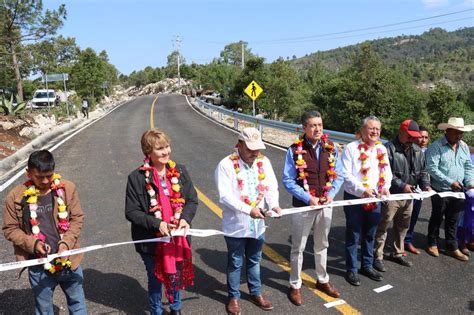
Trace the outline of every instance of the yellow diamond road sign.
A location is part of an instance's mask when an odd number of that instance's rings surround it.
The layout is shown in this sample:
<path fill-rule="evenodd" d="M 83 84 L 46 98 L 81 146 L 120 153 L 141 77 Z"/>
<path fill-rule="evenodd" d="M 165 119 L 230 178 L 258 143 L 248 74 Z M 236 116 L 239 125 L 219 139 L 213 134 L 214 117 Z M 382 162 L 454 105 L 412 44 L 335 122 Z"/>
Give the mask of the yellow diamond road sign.
<path fill-rule="evenodd" d="M 263 91 L 263 89 L 253 80 L 246 88 L 244 91 L 254 102 Z"/>

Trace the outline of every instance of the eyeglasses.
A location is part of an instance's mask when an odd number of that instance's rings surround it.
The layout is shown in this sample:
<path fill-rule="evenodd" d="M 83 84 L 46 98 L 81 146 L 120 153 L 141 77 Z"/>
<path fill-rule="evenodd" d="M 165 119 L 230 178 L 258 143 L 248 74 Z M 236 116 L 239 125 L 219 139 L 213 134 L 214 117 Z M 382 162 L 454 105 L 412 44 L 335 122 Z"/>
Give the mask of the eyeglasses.
<path fill-rule="evenodd" d="M 369 128 L 366 129 L 371 132 L 375 131 L 379 131 L 377 132 L 381 131 L 381 128 L 373 127 Z"/>

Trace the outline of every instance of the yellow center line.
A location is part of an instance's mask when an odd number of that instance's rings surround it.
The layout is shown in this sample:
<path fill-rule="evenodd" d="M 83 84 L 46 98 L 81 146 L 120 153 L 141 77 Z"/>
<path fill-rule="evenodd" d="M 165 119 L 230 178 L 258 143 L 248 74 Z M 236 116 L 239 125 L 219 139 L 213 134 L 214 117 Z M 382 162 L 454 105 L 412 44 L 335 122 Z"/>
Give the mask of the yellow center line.
<path fill-rule="evenodd" d="M 150 113 L 150 128 L 154 128 L 154 107 L 156 103 L 157 99 L 158 101 L 158 96 L 156 96 L 151 106 Z"/>
<path fill-rule="evenodd" d="M 263 253 L 268 257 L 281 268 L 286 272 L 290 272 L 291 268 L 288 260 L 287 260 L 270 247 L 264 243 Z M 331 302 L 337 300 L 337 299 L 331 297 L 320 291 L 315 289 L 316 280 L 305 272 L 301 272 L 301 276 L 303 283 L 311 291 L 322 299 L 327 302 Z M 195 188 L 197 192 L 199 200 L 205 204 L 211 211 L 215 213 L 218 217 L 222 219 L 222 210 L 211 200 L 205 195 L 196 187 Z M 361 314 L 359 311 L 352 307 L 348 304 L 343 304 L 334 307 L 343 314 Z M 154 100 L 151 106 L 150 115 L 150 127 L 154 129 L 154 122 L 153 113 L 155 104 L 158 98 L 158 95 Z"/>

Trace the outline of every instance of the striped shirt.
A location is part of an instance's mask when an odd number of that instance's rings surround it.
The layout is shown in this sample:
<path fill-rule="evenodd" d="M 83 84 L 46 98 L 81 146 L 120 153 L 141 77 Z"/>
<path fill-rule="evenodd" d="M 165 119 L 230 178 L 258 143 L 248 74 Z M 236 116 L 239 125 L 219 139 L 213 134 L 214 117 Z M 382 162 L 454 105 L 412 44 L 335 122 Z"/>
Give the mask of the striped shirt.
<path fill-rule="evenodd" d="M 474 186 L 474 174 L 470 156 L 469 148 L 465 142 L 461 141 L 459 142 L 456 152 L 447 140 L 446 137 L 442 137 L 431 144 L 425 153 L 426 156 L 427 170 L 431 178 L 431 184 L 433 189 L 437 191 L 451 191 L 451 185 L 456 181 L 463 185 L 465 187 Z"/>

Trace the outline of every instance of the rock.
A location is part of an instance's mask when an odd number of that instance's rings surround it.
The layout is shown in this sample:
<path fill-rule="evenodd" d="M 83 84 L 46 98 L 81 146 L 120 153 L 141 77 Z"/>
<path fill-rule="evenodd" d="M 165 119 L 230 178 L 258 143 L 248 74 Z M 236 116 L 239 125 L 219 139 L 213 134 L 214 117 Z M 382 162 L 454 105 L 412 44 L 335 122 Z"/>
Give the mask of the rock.
<path fill-rule="evenodd" d="M 42 114 L 33 116 L 33 121 L 30 127 L 25 127 L 20 131 L 20 135 L 27 137 L 31 139 L 50 130 L 55 127 L 58 123 L 54 115 L 49 116 Z"/>
<path fill-rule="evenodd" d="M 194 82 L 183 79 L 179 80 L 176 78 L 167 78 L 157 82 L 149 84 L 140 89 L 139 88 L 127 89 L 128 95 L 133 96 L 137 96 L 157 94 L 164 93 L 181 93 L 182 89 L 189 90 L 194 89 Z"/>
<path fill-rule="evenodd" d="M 25 124 L 25 122 L 21 120 L 15 120 L 14 122 L 8 121 L 2 121 L 0 122 L 0 126 L 5 130 L 7 130 L 19 127 Z"/>
<path fill-rule="evenodd" d="M 20 136 L 25 137 L 31 139 L 35 138 L 37 135 L 32 127 L 24 127 L 19 133 Z"/>

